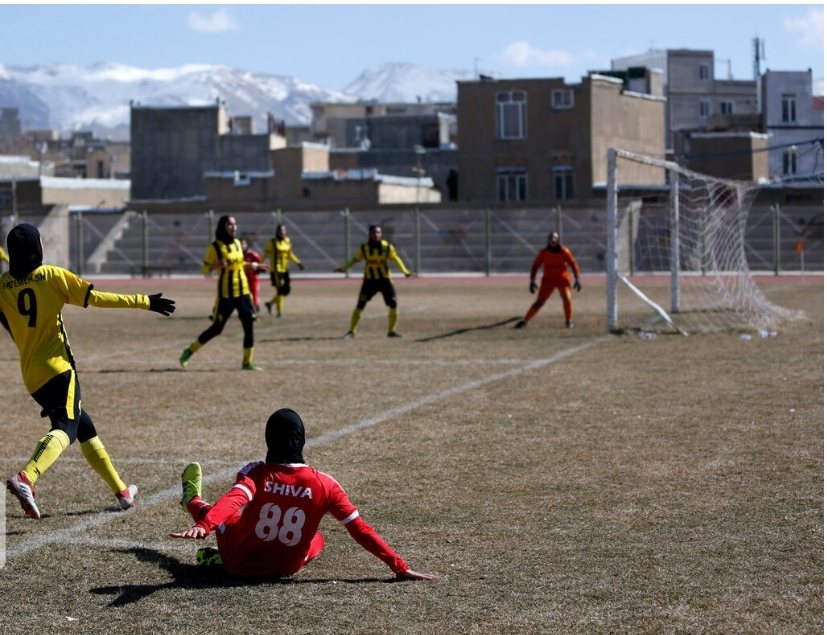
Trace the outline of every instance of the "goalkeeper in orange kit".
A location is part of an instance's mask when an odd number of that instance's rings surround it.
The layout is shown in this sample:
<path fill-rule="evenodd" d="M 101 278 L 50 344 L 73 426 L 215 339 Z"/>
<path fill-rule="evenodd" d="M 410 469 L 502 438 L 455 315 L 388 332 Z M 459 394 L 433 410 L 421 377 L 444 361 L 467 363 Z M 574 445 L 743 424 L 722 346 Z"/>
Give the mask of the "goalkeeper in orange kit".
<path fill-rule="evenodd" d="M 547 247 L 538 253 L 531 268 L 529 289 L 532 294 L 537 292 L 536 275 L 540 267 L 543 266 L 543 277 L 537 299 L 531 306 L 523 319 L 516 323 L 515 328 L 519 329 L 526 327 L 528 323 L 544 305 L 555 289 L 560 293 L 562 299 L 566 328 L 573 328 L 573 304 L 571 292 L 571 280 L 568 268 L 574 273 L 574 289 L 579 292 L 581 288 L 579 267 L 570 250 L 560 244 L 558 232 L 554 231 L 549 234 Z"/>

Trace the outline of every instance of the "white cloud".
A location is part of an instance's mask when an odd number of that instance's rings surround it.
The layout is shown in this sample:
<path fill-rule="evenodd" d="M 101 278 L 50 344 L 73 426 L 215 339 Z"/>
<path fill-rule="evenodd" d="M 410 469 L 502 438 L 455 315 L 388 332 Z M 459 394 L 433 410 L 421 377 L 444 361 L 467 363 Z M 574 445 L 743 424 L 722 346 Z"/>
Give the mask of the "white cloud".
<path fill-rule="evenodd" d="M 238 29 L 238 25 L 232 17 L 224 9 L 220 9 L 211 15 L 205 16 L 198 12 L 191 12 L 187 17 L 187 24 L 189 28 L 197 32 L 204 33 L 216 33 Z"/>
<path fill-rule="evenodd" d="M 824 23 L 825 17 L 823 8 L 815 9 L 809 10 L 805 16 L 801 17 L 786 17 L 783 24 L 786 31 L 797 35 L 799 45 L 805 48 L 812 48 L 823 51 L 824 47 Z"/>
<path fill-rule="evenodd" d="M 562 50 L 545 50 L 530 46 L 527 42 L 517 41 L 508 45 L 500 55 L 495 56 L 498 61 L 503 64 L 520 67 L 531 66 L 565 66 L 573 64 L 576 60 L 572 54 Z"/>

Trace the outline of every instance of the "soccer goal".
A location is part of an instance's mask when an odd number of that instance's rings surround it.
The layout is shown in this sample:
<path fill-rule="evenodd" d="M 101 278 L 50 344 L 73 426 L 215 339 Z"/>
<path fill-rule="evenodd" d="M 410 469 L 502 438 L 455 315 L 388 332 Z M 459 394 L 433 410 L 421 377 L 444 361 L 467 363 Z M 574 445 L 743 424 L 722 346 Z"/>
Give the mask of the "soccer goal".
<path fill-rule="evenodd" d="M 608 153 L 607 206 L 607 316 L 609 332 L 636 329 L 649 331 L 667 329 L 685 334 L 738 329 L 767 330 L 796 315 L 770 302 L 755 283 L 748 267 L 745 251 L 745 229 L 749 211 L 759 187 L 757 183 L 725 180 L 691 172 L 675 163 L 611 148 Z"/>

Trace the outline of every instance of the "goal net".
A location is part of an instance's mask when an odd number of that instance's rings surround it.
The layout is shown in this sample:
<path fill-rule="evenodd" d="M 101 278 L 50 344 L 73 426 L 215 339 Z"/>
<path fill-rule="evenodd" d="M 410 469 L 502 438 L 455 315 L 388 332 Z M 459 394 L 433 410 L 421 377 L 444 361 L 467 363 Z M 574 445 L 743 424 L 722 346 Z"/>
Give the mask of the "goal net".
<path fill-rule="evenodd" d="M 770 302 L 755 283 L 747 264 L 744 241 L 747 216 L 758 189 L 757 183 L 719 179 L 692 172 L 674 163 L 610 148 L 608 159 L 607 206 L 607 277 L 608 329 L 613 332 L 626 329 L 678 331 L 684 334 L 728 330 L 770 330 L 796 314 Z"/>

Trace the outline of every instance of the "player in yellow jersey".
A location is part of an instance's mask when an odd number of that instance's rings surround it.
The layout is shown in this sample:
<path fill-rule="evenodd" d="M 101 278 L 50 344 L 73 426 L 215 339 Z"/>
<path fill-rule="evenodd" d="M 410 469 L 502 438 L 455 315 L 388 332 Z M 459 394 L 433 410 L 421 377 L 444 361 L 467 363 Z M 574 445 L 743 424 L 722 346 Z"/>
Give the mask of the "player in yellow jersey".
<path fill-rule="evenodd" d="M 382 240 L 382 228 L 376 224 L 369 227 L 369 241 L 361 245 L 352 259 L 344 266 L 334 269 L 334 272 L 344 272 L 361 260 L 365 261 L 364 276 L 357 305 L 353 312 L 351 319 L 350 330 L 344 335 L 344 339 L 354 338 L 363 310 L 376 293 L 381 292 L 383 296 L 385 303 L 389 308 L 388 321 L 388 337 L 403 337 L 395 331 L 397 320 L 397 304 L 395 288 L 392 283 L 392 277 L 388 264 L 388 260 L 393 260 L 406 278 L 412 275 L 397 254 L 393 245 L 386 240 Z"/>
<path fill-rule="evenodd" d="M 219 219 L 215 234 L 216 239 L 208 248 L 201 271 L 206 275 L 218 270 L 217 296 L 212 315 L 212 324 L 199 335 L 197 339 L 184 350 L 179 360 L 182 367 L 186 368 L 192 355 L 198 351 L 203 345 L 221 333 L 233 311 L 237 311 L 244 331 L 242 370 L 262 370 L 253 363 L 254 343 L 253 323 L 255 319 L 255 311 L 245 271 L 250 264 L 245 262 L 244 255 L 240 240 L 235 238 L 237 231 L 236 219 L 231 216 L 223 216 Z"/>
<path fill-rule="evenodd" d="M 127 486 L 118 475 L 89 415 L 81 406 L 81 394 L 73 358 L 62 316 L 64 304 L 105 308 L 138 308 L 169 315 L 175 310 L 174 302 L 159 295 L 124 295 L 95 291 L 92 285 L 59 266 L 42 265 L 43 249 L 39 231 L 31 225 L 21 224 L 11 230 L 7 239 L 11 269 L 0 277 L 0 310 L 7 320 L 11 333 L 19 351 L 21 370 L 25 386 L 35 400 L 42 408 L 41 417 L 50 417 L 51 431 L 38 442 L 35 452 L 20 472 L 7 481 L 7 487 L 19 500 L 26 514 L 35 519 L 40 519 L 40 512 L 35 501 L 34 483 L 57 459 L 66 448 L 77 439 L 88 463 L 104 480 L 116 496 L 123 510 L 133 507 L 137 489 L 134 485 Z"/>
<path fill-rule="evenodd" d="M 11 332 L 4 314 L 0 313 L 0 325 L 11 334 Z M 9 258 L 5 250 L 0 245 L 0 261 L 5 261 L 3 262 L 9 263 Z"/>
<path fill-rule="evenodd" d="M 284 299 L 290 292 L 289 260 L 293 262 L 303 271 L 304 267 L 292 250 L 292 242 L 287 233 L 285 225 L 281 224 L 277 226 L 276 237 L 272 239 L 266 244 L 264 252 L 264 259 L 270 258 L 271 282 L 276 289 L 276 294 L 273 299 L 265 304 L 269 314 L 273 316 L 273 304 L 276 308 L 276 317 L 282 318 Z"/>

